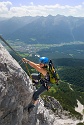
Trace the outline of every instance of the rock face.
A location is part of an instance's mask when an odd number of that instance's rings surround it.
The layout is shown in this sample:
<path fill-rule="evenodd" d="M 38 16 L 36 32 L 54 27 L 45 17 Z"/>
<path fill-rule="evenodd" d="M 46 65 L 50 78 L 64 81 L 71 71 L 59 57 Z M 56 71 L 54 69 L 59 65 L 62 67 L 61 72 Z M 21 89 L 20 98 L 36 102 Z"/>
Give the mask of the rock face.
<path fill-rule="evenodd" d="M 44 105 L 47 109 L 51 109 L 55 114 L 61 117 L 60 114 L 62 114 L 63 110 L 62 106 L 60 104 L 54 97 L 48 96 L 44 96 L 43 101 L 44 99 Z"/>
<path fill-rule="evenodd" d="M 12 57 L 4 47 L 0 44 L 0 125 L 76 125 L 77 121 L 72 120 L 65 117 L 60 118 L 60 117 L 55 114 L 50 110 L 45 108 L 44 106 L 44 102 L 40 99 L 38 104 L 30 114 L 28 114 L 27 110 L 24 110 L 24 107 L 28 105 L 31 101 L 32 96 L 34 91 L 34 89 L 32 85 L 32 83 L 27 74 L 22 69 L 18 63 Z M 54 105 L 55 103 L 59 108 L 57 101 L 56 103 L 54 102 Z M 52 101 L 52 97 L 51 100 Z"/>
<path fill-rule="evenodd" d="M 31 100 L 32 94 L 33 94 L 33 90 L 31 81 L 27 75 L 22 69 L 19 65 L 11 56 L 5 48 L 0 44 L 0 125 L 22 125 L 23 120 L 24 118 L 23 119 L 24 114 L 23 109 Z"/>

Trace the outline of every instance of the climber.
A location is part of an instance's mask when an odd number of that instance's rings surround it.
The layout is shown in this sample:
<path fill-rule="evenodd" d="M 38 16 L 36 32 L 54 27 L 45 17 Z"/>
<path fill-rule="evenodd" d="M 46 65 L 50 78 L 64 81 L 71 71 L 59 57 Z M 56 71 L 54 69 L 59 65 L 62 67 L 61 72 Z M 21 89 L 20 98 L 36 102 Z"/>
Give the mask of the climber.
<path fill-rule="evenodd" d="M 25 58 L 22 59 L 23 62 L 28 63 L 31 67 L 35 68 L 38 72 L 42 74 L 43 77 L 42 77 L 40 81 L 41 85 L 39 89 L 38 90 L 34 92 L 32 99 L 32 102 L 29 104 L 28 109 L 29 112 L 37 105 L 39 96 L 41 94 L 45 91 L 48 90 L 51 83 L 50 82 L 50 78 L 49 74 L 46 69 L 48 65 L 49 59 L 46 57 L 40 57 L 39 62 L 39 64 L 37 64 L 29 60 L 28 60 Z"/>

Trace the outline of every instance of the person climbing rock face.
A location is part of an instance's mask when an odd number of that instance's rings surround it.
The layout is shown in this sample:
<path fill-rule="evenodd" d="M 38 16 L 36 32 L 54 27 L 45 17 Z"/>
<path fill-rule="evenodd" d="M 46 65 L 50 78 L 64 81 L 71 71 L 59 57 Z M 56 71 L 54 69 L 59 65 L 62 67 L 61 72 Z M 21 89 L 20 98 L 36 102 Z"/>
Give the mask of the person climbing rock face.
<path fill-rule="evenodd" d="M 26 59 L 27 58 L 23 58 L 22 61 L 29 64 L 29 65 L 35 69 L 40 73 L 41 73 L 42 78 L 40 80 L 41 85 L 39 89 L 35 91 L 32 98 L 32 102 L 28 105 L 28 110 L 29 112 L 37 105 L 39 96 L 41 94 L 45 91 L 49 89 L 51 83 L 50 82 L 50 76 L 48 72 L 47 73 L 47 68 L 49 60 L 47 57 L 40 57 L 39 62 L 39 64 L 37 64 L 31 61 Z"/>

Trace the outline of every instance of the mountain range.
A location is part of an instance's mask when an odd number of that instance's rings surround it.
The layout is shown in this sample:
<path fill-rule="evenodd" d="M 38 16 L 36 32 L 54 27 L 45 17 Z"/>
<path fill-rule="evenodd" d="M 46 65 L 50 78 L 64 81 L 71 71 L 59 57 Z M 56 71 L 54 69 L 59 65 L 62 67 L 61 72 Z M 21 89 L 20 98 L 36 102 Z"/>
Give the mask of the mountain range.
<path fill-rule="evenodd" d="M 70 16 L 68 17 L 61 15 L 59 15 L 53 16 L 50 15 L 46 17 L 40 16 L 34 17 L 28 16 L 20 17 L 4 18 L 0 18 L 0 35 L 1 35 L 7 40 L 11 40 L 15 41 L 17 40 L 25 42 L 31 44 L 39 43 L 40 44 L 53 44 L 65 42 L 81 41 L 84 42 L 84 33 L 83 35 L 84 29 L 84 17 L 74 17 Z"/>

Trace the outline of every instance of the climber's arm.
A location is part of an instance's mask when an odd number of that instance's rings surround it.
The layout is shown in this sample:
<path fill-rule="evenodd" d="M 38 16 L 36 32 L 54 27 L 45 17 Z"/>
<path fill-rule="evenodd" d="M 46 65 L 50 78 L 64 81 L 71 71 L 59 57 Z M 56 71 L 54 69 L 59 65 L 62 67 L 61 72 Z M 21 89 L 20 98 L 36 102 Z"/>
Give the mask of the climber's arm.
<path fill-rule="evenodd" d="M 37 71 L 41 73 L 45 76 L 47 73 L 45 69 L 44 71 L 44 69 L 40 67 L 40 65 L 33 62 L 24 58 L 23 57 L 22 61 L 27 63 L 32 67 L 36 69 Z"/>

